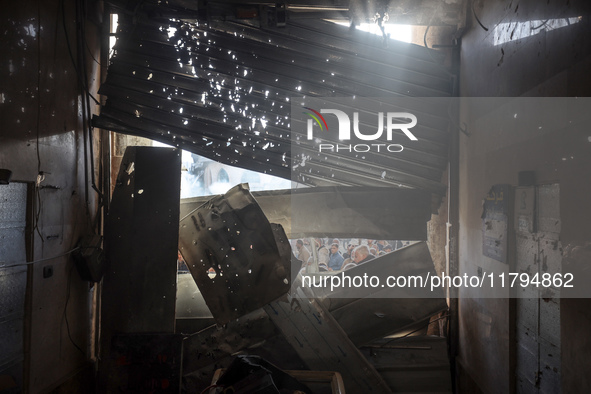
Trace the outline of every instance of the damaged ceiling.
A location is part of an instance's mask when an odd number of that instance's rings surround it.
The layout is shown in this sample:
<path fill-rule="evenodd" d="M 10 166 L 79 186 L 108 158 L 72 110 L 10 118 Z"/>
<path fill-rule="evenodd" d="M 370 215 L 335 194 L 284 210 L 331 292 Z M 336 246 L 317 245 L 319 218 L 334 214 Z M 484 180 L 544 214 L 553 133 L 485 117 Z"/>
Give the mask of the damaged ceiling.
<path fill-rule="evenodd" d="M 313 186 L 396 186 L 418 188 L 441 195 L 445 189 L 440 180 L 447 164 L 450 116 L 448 107 L 429 114 L 430 121 L 419 133 L 420 143 L 395 155 L 375 155 L 371 160 L 364 157 L 347 159 L 347 165 L 356 171 L 342 171 L 343 161 L 339 154 L 307 156 L 307 177 L 300 177 L 292 168 L 290 113 L 292 99 L 323 97 L 360 97 L 387 98 L 414 97 L 420 106 L 420 98 L 449 97 L 453 95 L 454 78 L 442 64 L 442 53 L 424 47 L 391 40 L 330 22 L 322 18 L 370 19 L 376 9 L 388 9 L 392 13 L 389 21 L 423 23 L 419 15 L 431 15 L 429 24 L 453 23 L 459 14 L 460 2 L 423 2 L 416 12 L 405 12 L 389 3 L 352 4 L 350 13 L 347 3 L 297 4 L 271 6 L 259 4 L 238 5 L 231 2 L 215 2 L 199 7 L 200 2 L 176 1 L 114 2 L 110 3 L 120 15 L 117 38 L 106 79 L 98 92 L 108 98 L 99 115 L 93 119 L 94 126 L 121 133 L 143 136 L 184 149 L 220 162 L 289 179 Z"/>

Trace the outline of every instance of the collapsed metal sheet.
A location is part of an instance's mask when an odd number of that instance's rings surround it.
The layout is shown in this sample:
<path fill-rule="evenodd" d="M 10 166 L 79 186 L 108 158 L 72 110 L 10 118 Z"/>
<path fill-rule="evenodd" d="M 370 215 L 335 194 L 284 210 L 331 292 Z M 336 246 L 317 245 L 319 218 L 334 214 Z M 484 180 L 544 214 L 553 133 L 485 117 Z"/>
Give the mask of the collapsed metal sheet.
<path fill-rule="evenodd" d="M 290 118 L 290 102 L 293 97 L 408 97 L 414 112 L 425 108 L 424 97 L 448 97 L 453 94 L 450 74 L 441 64 L 441 54 L 423 46 L 411 45 L 335 24 L 320 18 L 309 20 L 289 20 L 283 29 L 258 28 L 235 20 L 215 20 L 215 11 L 207 7 L 208 23 L 198 22 L 194 10 L 175 7 L 168 2 L 149 0 L 130 14 L 127 2 L 116 0 L 112 4 L 121 10 L 118 25 L 117 40 L 105 82 L 101 85 L 100 93 L 108 98 L 99 115 L 92 119 L 95 126 L 123 133 L 148 137 L 224 163 L 289 179 L 294 173 L 290 164 L 293 129 Z M 346 157 L 338 152 L 316 158 L 309 146 L 305 147 L 308 156 L 315 158 L 296 171 L 313 171 L 314 177 L 306 176 L 305 183 L 312 186 L 337 185 L 393 186 L 401 184 L 443 195 L 446 189 L 439 180 L 447 164 L 449 132 L 449 107 L 445 105 L 421 115 L 420 146 L 409 146 L 394 156 L 367 159 Z"/>
<path fill-rule="evenodd" d="M 371 364 L 380 374 L 394 392 L 415 393 L 452 393 L 452 375 L 450 371 L 450 362 L 447 350 L 447 339 L 443 337 L 426 336 L 379 340 L 361 349 L 361 351 Z"/>
<path fill-rule="evenodd" d="M 355 392 L 388 393 L 390 389 L 378 372 L 358 350 L 357 346 L 376 338 L 381 338 L 388 333 L 416 326 L 417 323 L 425 325 L 431 315 L 445 308 L 445 301 L 441 299 L 417 299 L 387 300 L 370 298 L 353 300 L 348 299 L 330 300 L 335 303 L 319 301 L 309 289 L 293 288 L 291 294 L 263 306 L 269 320 L 259 318 L 253 320 L 244 316 L 237 320 L 232 320 L 224 330 L 232 326 L 236 331 L 226 333 L 209 345 L 217 355 L 223 349 L 226 355 L 237 351 L 277 334 L 272 325 L 276 326 L 292 349 L 308 368 L 322 370 L 336 370 L 342 374 L 347 387 Z M 376 268 L 384 268 L 384 264 L 398 263 L 406 273 L 410 273 L 428 268 L 431 262 L 428 249 L 424 243 L 420 243 L 406 249 L 395 258 L 385 259 L 378 262 Z M 186 372 L 194 372 L 191 379 L 203 380 L 198 375 L 205 372 L 207 364 L 214 361 L 191 357 L 187 362 Z M 290 246 L 284 236 L 275 236 L 276 249 L 283 262 L 287 262 L 292 255 Z M 280 225 L 271 224 L 271 228 L 275 234 L 283 235 Z M 195 339 L 192 343 L 202 347 L 207 340 Z M 245 325 L 235 326 L 239 321 L 246 321 Z M 192 212 L 185 220 L 196 214 L 199 209 Z M 197 352 L 207 352 L 205 347 Z M 421 260 L 417 264 L 411 260 Z M 326 305 L 334 309 L 330 312 Z M 379 308 L 381 312 L 376 312 L 375 307 Z M 233 344 L 227 343 L 228 338 Z M 255 312 L 247 316 L 254 316 Z"/>
<path fill-rule="evenodd" d="M 341 374 L 348 391 L 355 393 L 392 393 L 385 381 L 351 341 L 335 319 L 321 303 L 314 299 L 309 289 L 294 289 L 289 296 L 266 305 L 265 310 L 271 319 L 307 366 L 312 370 L 336 371 Z"/>
<path fill-rule="evenodd" d="M 431 193 L 419 190 L 374 187 L 317 187 L 304 189 L 252 192 L 253 195 L 269 221 L 282 225 L 289 238 L 308 237 L 356 237 L 376 239 L 427 240 L 427 221 L 431 220 L 432 204 Z M 206 198 L 181 199 L 181 213 L 191 211 L 205 202 Z"/>
<path fill-rule="evenodd" d="M 406 288 L 398 287 L 369 287 L 341 288 L 331 291 L 327 288 L 313 288 L 315 296 L 324 304 L 353 342 L 359 346 L 385 336 L 413 330 L 428 323 L 431 316 L 447 309 L 444 292 L 440 287 L 433 290 L 413 287 Z M 362 264 L 343 273 L 343 275 L 351 277 L 368 275 L 368 277 L 377 276 L 381 278 L 402 276 L 406 277 L 432 275 L 436 275 L 428 247 L 425 242 L 420 242 L 377 258 L 367 263 Z M 306 275 L 319 277 L 332 274 L 317 273 Z"/>
<path fill-rule="evenodd" d="M 308 283 L 313 290 L 316 297 L 320 299 L 330 299 L 330 303 L 343 305 L 355 299 L 364 298 L 432 298 L 444 301 L 445 296 L 443 288 L 439 286 L 431 286 L 430 277 L 437 276 L 429 250 L 426 242 L 418 242 L 411 245 L 378 257 L 365 263 L 359 264 L 352 268 L 345 271 L 310 273 L 304 274 L 303 278 L 311 277 L 302 281 L 304 284 Z M 331 290 L 330 277 L 336 275 L 342 278 L 368 277 L 377 276 L 381 285 L 341 286 L 335 286 Z M 389 284 L 388 278 L 404 278 L 406 283 L 394 281 L 394 285 Z M 327 286 L 323 286 L 319 277 L 328 276 Z M 350 281 L 346 280 L 340 280 L 345 283 Z"/>
<path fill-rule="evenodd" d="M 239 184 L 224 195 L 215 197 L 180 220 L 179 241 L 180 251 L 212 314 L 219 324 L 224 324 L 259 308 L 287 293 L 290 287 L 291 252 L 281 254 L 277 245 L 289 245 L 287 238 L 280 226 L 271 226 L 264 214 L 249 191 L 247 184 Z"/>
<path fill-rule="evenodd" d="M 411 294 L 386 292 L 381 289 L 378 293 L 366 289 L 364 293 L 358 292 L 359 298 L 350 298 L 350 292 L 346 294 L 349 298 L 331 298 L 330 293 L 326 293 L 321 290 L 316 289 L 318 300 L 327 308 L 354 344 L 358 346 L 365 344 L 377 338 L 381 338 L 387 335 L 402 334 L 417 329 L 426 325 L 431 317 L 447 308 L 443 292 L 439 292 L 437 298 L 412 298 Z M 402 268 L 409 275 L 418 273 L 425 269 L 429 269 L 430 258 L 425 243 L 419 243 L 392 253 L 386 258 L 377 259 L 363 267 L 370 276 L 377 272 L 400 273 Z M 281 255 L 289 255 L 291 251 L 288 244 L 279 244 L 279 250 Z M 201 297 L 200 301 L 194 299 L 192 309 L 207 309 Z M 405 261 L 409 261 L 415 258 L 415 270 L 405 269 Z M 292 272 L 292 278 L 296 278 L 297 272 Z M 378 297 L 395 296 L 395 298 L 375 298 Z"/>

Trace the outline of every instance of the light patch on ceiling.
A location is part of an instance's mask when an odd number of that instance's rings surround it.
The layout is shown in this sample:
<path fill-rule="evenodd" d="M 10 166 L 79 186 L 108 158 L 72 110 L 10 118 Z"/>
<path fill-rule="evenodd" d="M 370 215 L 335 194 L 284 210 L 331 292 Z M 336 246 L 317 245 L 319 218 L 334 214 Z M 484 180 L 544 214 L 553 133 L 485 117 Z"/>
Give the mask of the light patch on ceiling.
<path fill-rule="evenodd" d="M 407 43 L 411 43 L 412 39 L 412 25 L 390 24 L 386 23 L 383 25 L 384 29 L 384 33 L 391 39 Z M 383 36 L 383 33 L 378 24 L 374 23 L 361 23 L 355 27 L 356 29 L 376 35 Z M 344 26 L 349 26 L 351 22 L 347 21 L 337 20 L 332 20 L 331 22 Z"/>
<path fill-rule="evenodd" d="M 551 31 L 570 26 L 580 22 L 582 19 L 581 15 L 580 17 L 540 20 L 535 20 L 523 22 L 515 22 L 501 23 L 496 26 L 493 31 L 493 42 L 494 46 L 529 37 L 545 32 Z"/>

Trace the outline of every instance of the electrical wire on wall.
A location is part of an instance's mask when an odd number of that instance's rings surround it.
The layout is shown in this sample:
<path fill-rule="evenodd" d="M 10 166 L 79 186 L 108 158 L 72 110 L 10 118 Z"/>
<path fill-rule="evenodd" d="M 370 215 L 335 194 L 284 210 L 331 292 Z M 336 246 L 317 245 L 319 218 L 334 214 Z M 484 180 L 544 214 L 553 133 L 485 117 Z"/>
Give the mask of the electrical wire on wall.
<path fill-rule="evenodd" d="M 101 206 L 104 198 L 95 181 L 95 162 L 93 142 L 93 131 L 90 121 L 92 114 L 92 104 L 101 105 L 91 93 L 87 66 L 89 53 L 100 67 L 100 63 L 92 55 L 86 39 L 86 0 L 73 0 L 66 8 L 65 0 L 60 0 L 57 5 L 57 26 L 59 27 L 59 14 L 62 19 L 61 23 L 65 37 L 68 54 L 77 77 L 81 111 L 81 115 L 72 114 L 77 124 L 82 121 L 82 137 L 84 160 L 84 167 L 85 209 L 90 229 L 81 230 L 98 233 L 101 227 Z M 44 190 L 60 189 L 60 187 L 43 184 L 49 174 L 46 167 L 49 163 L 42 160 L 41 144 L 43 121 L 41 117 L 43 107 L 42 94 L 45 90 L 42 84 L 43 51 L 41 38 L 44 31 L 41 23 L 43 4 L 40 0 L 37 4 L 37 100 L 36 139 L 35 143 L 37 164 L 37 174 L 34 185 L 34 205 L 32 209 L 33 222 L 32 226 L 33 232 L 37 234 L 41 248 L 40 255 L 43 256 L 45 240 L 52 237 L 44 235 L 42 219 L 44 215 Z M 73 311 L 68 311 L 68 306 L 72 310 L 71 296 L 82 294 L 78 289 L 72 293 L 74 265 L 68 256 L 82 249 L 79 245 L 65 252 L 49 257 L 24 262 L 0 262 L 0 271 L 6 270 L 17 267 L 28 267 L 29 274 L 41 263 L 55 260 L 66 265 L 67 279 L 66 295 L 62 318 L 69 340 L 76 349 L 86 358 L 86 352 L 75 342 L 71 324 L 71 317 L 77 314 Z M 98 196 L 98 204 L 96 216 L 93 222 L 90 210 L 90 204 L 91 198 L 89 184 Z M 76 209 L 71 233 L 76 235 L 80 233 L 78 215 L 82 209 Z M 80 152 L 80 139 L 77 137 L 74 148 L 76 153 Z M 75 17 L 67 15 L 67 11 L 72 10 L 71 4 L 75 6 Z M 74 27 L 76 32 L 75 43 L 71 34 Z M 77 316 L 77 325 L 80 320 Z"/>
<path fill-rule="evenodd" d="M 35 199 L 36 199 L 34 212 L 34 224 L 33 226 L 34 230 L 39 236 L 43 247 L 44 239 L 38 224 L 40 219 L 42 202 L 40 192 L 40 184 L 44 179 L 45 175 L 41 170 L 40 141 L 40 128 L 41 123 L 40 119 L 41 115 L 41 23 L 40 19 L 41 17 L 40 2 L 37 2 L 37 9 L 38 14 L 37 19 L 37 55 L 38 65 L 37 80 L 37 104 L 36 135 L 36 145 L 37 167 L 37 176 L 35 184 Z"/>
<path fill-rule="evenodd" d="M 66 294 L 66 299 L 64 307 L 63 317 L 65 321 L 66 325 L 67 333 L 69 339 L 73 346 L 84 356 L 86 356 L 86 354 L 78 344 L 74 340 L 71 333 L 67 312 L 67 310 L 70 298 L 71 281 L 73 266 L 70 266 L 68 273 L 67 287 Z"/>
<path fill-rule="evenodd" d="M 72 45 L 68 31 L 66 21 L 66 13 L 65 0 L 61 0 L 62 23 L 69 55 L 81 88 L 82 122 L 84 130 L 83 136 L 84 152 L 85 174 L 85 208 L 88 216 L 90 217 L 89 207 L 90 205 L 89 188 L 89 183 L 98 196 L 99 200 L 94 222 L 92 224 L 93 231 L 99 232 L 101 226 L 100 217 L 101 208 L 104 203 L 104 195 L 97 186 L 95 179 L 95 170 L 94 137 L 93 128 L 90 121 L 92 116 L 91 101 L 100 106 L 100 103 L 90 92 L 87 68 L 88 61 L 87 56 L 87 50 L 98 65 L 101 65 L 94 57 L 90 51 L 86 36 L 86 23 L 87 15 L 86 2 L 83 0 L 75 0 L 76 49 L 76 58 L 74 55 Z"/>
<path fill-rule="evenodd" d="M 471 9 L 474 16 L 477 22 L 480 26 L 480 27 L 486 31 L 489 31 L 489 29 L 483 25 L 483 24 L 478 17 L 474 8 L 474 4 L 475 0 L 473 0 L 471 3 Z"/>
<path fill-rule="evenodd" d="M 81 247 L 76 247 L 74 248 L 61 254 L 54 256 L 40 259 L 33 261 L 16 263 L 8 265 L 4 265 L 4 263 L 0 262 L 0 270 L 5 269 L 16 267 L 19 267 L 29 265 L 33 265 L 38 263 L 52 260 L 69 255 L 79 250 L 80 248 Z"/>
<path fill-rule="evenodd" d="M 74 0 L 75 6 L 75 13 L 74 23 L 76 27 L 76 40 L 77 60 L 74 55 L 67 22 L 65 0 L 61 0 L 58 4 L 58 16 L 61 10 L 62 26 L 69 55 L 81 88 L 82 123 L 83 127 L 84 161 L 85 208 L 87 216 L 91 218 L 90 210 L 89 182 L 99 198 L 98 209 L 94 222 L 90 225 L 94 231 L 100 228 L 100 211 L 103 200 L 103 194 L 96 185 L 94 164 L 93 131 L 90 120 L 92 115 L 91 100 L 96 104 L 101 105 L 90 92 L 88 77 L 86 70 L 87 60 L 87 50 L 90 51 L 86 38 L 85 29 L 86 13 L 85 0 Z M 42 58 L 41 39 L 42 30 L 41 21 L 41 2 L 37 6 L 37 66 L 38 70 L 37 77 L 37 104 L 36 135 L 37 176 L 35 182 L 35 198 L 33 230 L 39 237 L 42 249 L 45 242 L 45 238 L 39 225 L 43 208 L 43 200 L 41 190 L 45 188 L 41 185 L 49 173 L 42 170 L 42 164 L 40 148 L 41 130 L 41 113 L 42 108 L 41 95 Z"/>

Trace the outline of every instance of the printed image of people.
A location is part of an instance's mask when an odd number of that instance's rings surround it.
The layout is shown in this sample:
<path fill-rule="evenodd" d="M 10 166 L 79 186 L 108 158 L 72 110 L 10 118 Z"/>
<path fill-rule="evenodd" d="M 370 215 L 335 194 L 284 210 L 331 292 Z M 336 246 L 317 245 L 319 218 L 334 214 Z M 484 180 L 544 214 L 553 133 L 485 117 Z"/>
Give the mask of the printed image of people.
<path fill-rule="evenodd" d="M 301 264 L 300 273 L 313 273 L 345 271 L 362 264 L 367 263 L 376 258 L 413 244 L 419 241 L 380 240 L 357 238 L 301 238 L 289 240 L 294 254 Z"/>

